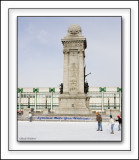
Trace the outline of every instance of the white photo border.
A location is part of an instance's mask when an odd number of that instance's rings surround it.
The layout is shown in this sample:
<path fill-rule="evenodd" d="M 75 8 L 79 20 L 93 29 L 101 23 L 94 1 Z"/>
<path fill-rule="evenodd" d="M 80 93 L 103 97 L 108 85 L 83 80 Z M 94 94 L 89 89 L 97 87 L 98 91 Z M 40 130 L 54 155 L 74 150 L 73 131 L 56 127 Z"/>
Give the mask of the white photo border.
<path fill-rule="evenodd" d="M 9 132 L 8 150 L 11 151 L 67 151 L 125 151 L 131 151 L 131 92 L 130 94 L 131 88 L 131 8 L 99 8 L 70 8 L 57 8 L 34 9 L 36 8 L 29 9 L 19 8 L 21 9 L 15 8 L 10 8 L 9 11 L 9 49 L 8 47 L 9 53 L 9 110 L 9 126 L 8 124 Z M 123 126 L 125 126 L 123 129 L 124 135 L 123 142 L 96 142 L 98 143 L 90 142 L 77 142 L 79 143 L 74 142 L 74 148 L 70 141 L 68 144 L 56 142 L 56 143 L 50 143 L 45 144 L 40 142 L 32 142 L 34 143 L 29 142 L 23 143 L 17 142 L 16 124 L 17 120 L 16 110 L 17 104 L 17 46 L 17 16 L 54 16 L 56 15 L 61 17 L 63 13 L 64 16 L 91 16 L 106 16 L 122 16 L 122 21 L 125 21 L 122 24 L 122 73 L 123 73 L 122 77 L 122 81 L 124 81 L 124 85 L 122 82 L 122 89 L 123 99 L 122 106 L 126 106 L 126 112 L 122 109 L 122 115 L 124 115 Z M 75 11 L 79 9 L 81 13 Z M 125 93 L 125 88 L 127 89 Z M 78 150 L 75 149 L 79 148 Z"/>

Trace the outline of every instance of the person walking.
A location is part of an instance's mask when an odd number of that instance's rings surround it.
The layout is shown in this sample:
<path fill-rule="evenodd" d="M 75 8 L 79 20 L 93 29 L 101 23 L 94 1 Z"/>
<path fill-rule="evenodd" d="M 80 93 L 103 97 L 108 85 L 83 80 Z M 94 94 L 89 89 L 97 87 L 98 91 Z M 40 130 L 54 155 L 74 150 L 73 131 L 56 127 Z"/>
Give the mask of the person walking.
<path fill-rule="evenodd" d="M 98 122 L 98 127 L 97 131 L 102 131 L 102 118 L 99 112 L 96 117 L 96 119 Z"/>
<path fill-rule="evenodd" d="M 122 119 L 118 114 L 117 118 L 119 119 L 115 120 L 119 122 L 118 127 L 118 131 L 122 130 L 121 129 Z"/>
<path fill-rule="evenodd" d="M 109 123 L 111 124 L 111 134 L 114 134 L 114 118 L 113 120 L 112 115 L 110 115 L 110 119 Z"/>
<path fill-rule="evenodd" d="M 29 114 L 29 121 L 32 122 L 32 115 L 30 111 Z"/>

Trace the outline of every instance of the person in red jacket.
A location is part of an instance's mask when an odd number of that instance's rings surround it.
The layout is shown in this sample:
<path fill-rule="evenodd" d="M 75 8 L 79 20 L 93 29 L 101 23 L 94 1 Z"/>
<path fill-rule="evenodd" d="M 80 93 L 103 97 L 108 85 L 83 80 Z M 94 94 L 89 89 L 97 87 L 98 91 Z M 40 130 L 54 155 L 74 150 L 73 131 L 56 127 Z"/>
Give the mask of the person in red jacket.
<path fill-rule="evenodd" d="M 115 120 L 119 122 L 118 128 L 118 131 L 122 130 L 121 129 L 122 119 L 118 114 L 117 118 L 119 119 Z"/>

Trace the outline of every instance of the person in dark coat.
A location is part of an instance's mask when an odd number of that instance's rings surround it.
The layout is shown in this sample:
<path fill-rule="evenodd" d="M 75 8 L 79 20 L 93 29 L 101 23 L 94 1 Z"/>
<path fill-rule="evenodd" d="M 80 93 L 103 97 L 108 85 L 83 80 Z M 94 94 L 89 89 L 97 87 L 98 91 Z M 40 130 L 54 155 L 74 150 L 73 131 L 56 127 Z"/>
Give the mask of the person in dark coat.
<path fill-rule="evenodd" d="M 98 130 L 96 131 L 102 131 L 102 118 L 100 114 L 99 113 L 96 115 L 96 119 L 98 122 Z"/>
<path fill-rule="evenodd" d="M 122 130 L 121 129 L 122 119 L 118 114 L 117 118 L 119 119 L 115 120 L 119 122 L 118 128 L 118 131 Z"/>

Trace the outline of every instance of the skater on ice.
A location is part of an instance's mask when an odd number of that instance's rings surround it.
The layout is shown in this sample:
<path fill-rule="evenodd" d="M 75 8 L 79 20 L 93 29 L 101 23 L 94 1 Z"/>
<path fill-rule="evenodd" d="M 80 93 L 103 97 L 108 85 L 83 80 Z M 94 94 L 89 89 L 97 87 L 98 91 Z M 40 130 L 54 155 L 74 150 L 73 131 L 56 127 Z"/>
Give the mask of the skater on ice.
<path fill-rule="evenodd" d="M 32 114 L 33 113 L 29 112 L 29 121 L 32 122 Z"/>
<path fill-rule="evenodd" d="M 111 124 L 111 134 L 114 134 L 114 118 L 113 120 L 112 115 L 110 115 L 110 119 L 109 123 Z"/>
<path fill-rule="evenodd" d="M 122 130 L 121 129 L 122 119 L 118 114 L 117 118 L 119 119 L 115 120 L 119 122 L 118 127 L 118 131 Z"/>
<path fill-rule="evenodd" d="M 96 115 L 96 119 L 98 122 L 98 127 L 97 131 L 102 131 L 102 118 L 100 113 L 97 113 Z"/>

